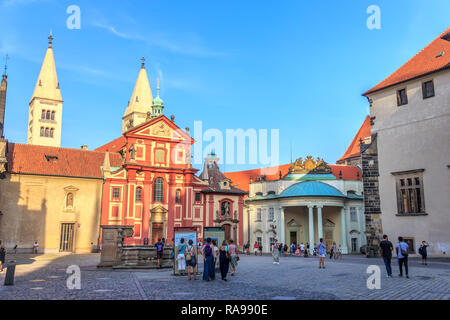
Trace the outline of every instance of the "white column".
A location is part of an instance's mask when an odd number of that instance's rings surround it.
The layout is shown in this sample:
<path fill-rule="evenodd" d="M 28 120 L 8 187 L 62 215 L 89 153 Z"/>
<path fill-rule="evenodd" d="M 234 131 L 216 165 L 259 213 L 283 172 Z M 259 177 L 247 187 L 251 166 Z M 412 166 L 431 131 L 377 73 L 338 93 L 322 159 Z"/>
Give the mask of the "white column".
<path fill-rule="evenodd" d="M 284 246 L 285 242 L 285 208 L 281 207 L 280 210 L 280 235 L 279 242 L 283 243 Z"/>
<path fill-rule="evenodd" d="M 318 225 L 318 239 L 323 238 L 323 228 L 322 215 L 322 211 L 323 205 L 317 205 L 317 209 Z"/>
<path fill-rule="evenodd" d="M 314 246 L 314 238 L 315 240 L 314 233 L 313 214 L 313 205 L 308 205 L 308 209 L 309 217 L 308 221 L 309 223 L 309 237 L 310 253 L 312 254 Z"/>
<path fill-rule="evenodd" d="M 346 222 L 346 212 L 344 207 L 342 207 L 341 210 L 341 222 L 340 220 L 341 226 L 341 244 L 343 253 L 346 254 L 348 253 L 347 242 Z"/>

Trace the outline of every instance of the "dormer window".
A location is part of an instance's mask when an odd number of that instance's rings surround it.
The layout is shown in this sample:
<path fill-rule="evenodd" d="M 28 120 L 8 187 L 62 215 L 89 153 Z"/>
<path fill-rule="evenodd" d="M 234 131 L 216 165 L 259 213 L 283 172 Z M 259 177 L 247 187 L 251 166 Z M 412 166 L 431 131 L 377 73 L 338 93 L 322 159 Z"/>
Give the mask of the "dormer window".
<path fill-rule="evenodd" d="M 51 155 L 45 155 L 45 158 L 47 162 L 56 162 L 58 158 L 57 156 Z"/>
<path fill-rule="evenodd" d="M 268 191 L 268 193 L 266 194 L 271 195 L 275 195 L 276 194 L 275 191 Z"/>

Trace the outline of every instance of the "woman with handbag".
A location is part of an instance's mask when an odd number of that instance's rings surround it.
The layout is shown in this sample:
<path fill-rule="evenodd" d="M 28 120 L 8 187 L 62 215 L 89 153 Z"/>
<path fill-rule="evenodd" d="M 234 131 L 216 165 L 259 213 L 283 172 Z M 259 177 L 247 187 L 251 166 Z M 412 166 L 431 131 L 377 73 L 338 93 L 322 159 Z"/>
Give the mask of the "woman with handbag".
<path fill-rule="evenodd" d="M 186 244 L 183 242 L 185 241 L 184 238 L 181 238 L 180 241 L 180 245 L 178 248 L 178 254 L 177 258 L 178 264 L 178 269 L 181 275 L 183 275 L 185 274 L 186 264 L 185 256 Z"/>
<path fill-rule="evenodd" d="M 226 277 L 229 269 L 230 256 L 229 253 L 229 248 L 226 240 L 224 240 L 219 250 L 219 260 L 221 275 L 223 281 L 227 281 Z"/>
<path fill-rule="evenodd" d="M 188 280 L 191 280 L 191 269 L 192 267 L 193 277 L 194 275 L 194 280 L 197 280 L 197 266 L 196 268 L 197 262 L 197 251 L 193 243 L 192 239 L 188 240 L 188 245 L 185 251 L 185 257 L 188 276 Z"/>
<path fill-rule="evenodd" d="M 230 262 L 231 276 L 234 276 L 239 259 L 238 251 L 237 248 L 232 239 L 229 240 L 230 243 L 229 248 Z"/>

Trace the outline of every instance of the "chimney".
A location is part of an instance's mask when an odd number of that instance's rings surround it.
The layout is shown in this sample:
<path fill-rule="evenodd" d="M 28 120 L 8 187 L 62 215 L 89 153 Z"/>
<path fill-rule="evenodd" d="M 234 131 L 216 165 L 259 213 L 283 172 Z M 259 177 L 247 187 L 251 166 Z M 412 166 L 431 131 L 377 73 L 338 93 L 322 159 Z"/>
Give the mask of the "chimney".
<path fill-rule="evenodd" d="M 86 145 L 82 145 L 81 148 L 81 150 L 88 150 L 88 146 Z"/>

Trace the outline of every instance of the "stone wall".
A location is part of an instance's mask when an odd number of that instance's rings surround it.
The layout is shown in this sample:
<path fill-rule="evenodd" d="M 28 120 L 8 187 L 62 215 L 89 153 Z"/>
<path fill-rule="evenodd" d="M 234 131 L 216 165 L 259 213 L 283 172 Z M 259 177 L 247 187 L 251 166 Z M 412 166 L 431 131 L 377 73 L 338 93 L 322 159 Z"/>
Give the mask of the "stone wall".
<path fill-rule="evenodd" d="M 364 209 L 366 230 L 367 246 L 366 255 L 371 255 L 371 249 L 373 249 L 373 254 L 378 255 L 379 251 L 379 243 L 382 238 L 381 209 L 380 203 L 379 184 L 379 173 L 377 139 L 376 134 L 372 136 L 371 144 L 361 144 L 362 168 L 364 204 Z"/>

